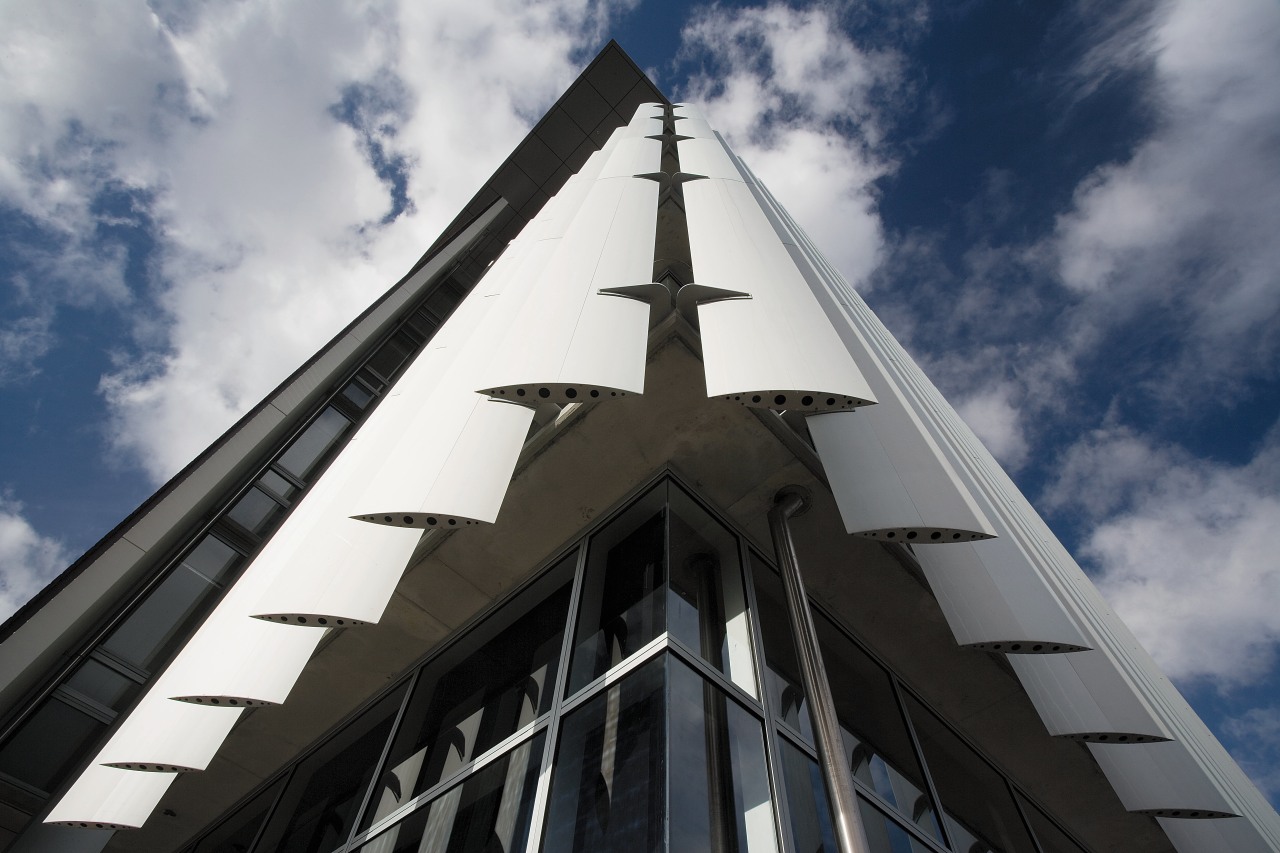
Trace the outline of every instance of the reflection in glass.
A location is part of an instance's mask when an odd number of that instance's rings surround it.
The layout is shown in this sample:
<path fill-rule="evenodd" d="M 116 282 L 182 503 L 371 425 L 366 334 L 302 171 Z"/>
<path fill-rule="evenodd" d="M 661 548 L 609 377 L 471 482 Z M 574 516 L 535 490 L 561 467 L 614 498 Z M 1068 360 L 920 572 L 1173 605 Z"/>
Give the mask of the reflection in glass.
<path fill-rule="evenodd" d="M 64 684 L 69 688 L 109 708 L 120 710 L 142 688 L 138 682 L 95 660 L 87 659 Z"/>
<path fill-rule="evenodd" d="M 323 459 L 326 453 L 352 423 L 336 409 L 329 406 L 297 437 L 276 463 L 283 470 L 304 482 L 309 482 L 312 473 Z"/>
<path fill-rule="evenodd" d="M 934 840 L 941 841 L 941 832 L 903 719 L 888 674 L 822 614 L 816 613 L 815 623 L 833 698 L 841 724 L 841 733 L 846 755 L 855 779 L 897 809 L 903 819 L 913 824 Z"/>
<path fill-rule="evenodd" d="M 227 517 L 254 534 L 263 534 L 285 510 L 283 506 L 256 486 L 249 489 L 227 513 Z"/>
<path fill-rule="evenodd" d="M 1019 801 L 1031 827 L 1033 833 L 1043 853 L 1085 853 L 1084 849 L 1053 822 L 1036 806 L 1020 796 Z"/>
<path fill-rule="evenodd" d="M 919 738 L 924 757 L 943 807 L 943 816 L 953 849 L 981 853 L 1016 853 L 1035 850 L 1010 795 L 1008 786 L 1002 776 L 913 697 L 909 695 L 905 697 L 909 715 Z"/>
<path fill-rule="evenodd" d="M 556 853 L 654 853 L 665 848 L 665 780 L 666 774 L 663 658 L 650 662 L 571 713 L 563 722 L 553 777 L 543 850 Z"/>
<path fill-rule="evenodd" d="M 668 487 L 670 505 L 669 560 L 671 568 L 670 593 L 667 598 L 668 631 L 750 695 L 757 695 L 751 649 L 749 625 L 736 539 L 680 489 L 672 485 Z"/>
<path fill-rule="evenodd" d="M 571 694 L 628 657 L 664 630 L 666 597 L 665 488 L 665 483 L 644 496 L 591 539 L 569 682 Z"/>
<path fill-rule="evenodd" d="M 675 851 L 741 851 L 745 853 L 777 853 L 777 843 L 761 725 L 758 719 L 675 658 L 669 658 L 670 700 L 670 850 Z"/>
<path fill-rule="evenodd" d="M 517 853 L 525 848 L 545 735 L 541 735 L 518 745 L 503 757 L 486 765 L 459 785 L 444 793 L 359 849 L 363 853 Z"/>
<path fill-rule="evenodd" d="M 674 657 L 664 654 L 607 688 L 565 718 L 557 757 L 543 850 L 570 853 L 656 853 L 660 851 L 709 851 L 713 853 L 777 853 L 777 843 L 761 723 L 756 717 Z"/>
<path fill-rule="evenodd" d="M 145 670 L 150 670 L 166 656 L 187 634 L 186 627 L 201 617 L 219 589 L 193 570 L 185 563 L 176 567 L 113 632 L 102 645 L 105 650 Z M 200 548 L 205 547 L 206 543 L 217 543 L 210 547 L 227 548 L 219 541 L 208 536 Z"/>
<path fill-rule="evenodd" d="M 871 853 L 929 853 L 930 848 L 910 835 L 904 828 L 881 812 L 862 797 L 857 798 L 863 826 Z M 966 849 L 961 847 L 961 853 L 971 853 Z"/>
<path fill-rule="evenodd" d="M 253 798 L 197 844 L 193 853 L 244 853 L 249 850 L 283 785 L 285 779 L 281 778 Z"/>
<path fill-rule="evenodd" d="M 403 687 L 394 691 L 327 742 L 321 749 L 298 766 L 258 846 L 258 850 L 285 851 L 289 853 L 324 853 L 345 842 L 351 833 L 352 823 L 382 753 L 405 691 Z"/>
<path fill-rule="evenodd" d="M 504 617 L 515 620 L 505 627 L 494 618 L 424 668 L 417 682 L 369 809 L 360 824 L 365 829 L 472 761 L 550 709 L 576 558 L 573 554 L 503 611 Z"/>
<path fill-rule="evenodd" d="M 773 714 L 811 742 L 813 737 L 811 724 L 781 580 L 754 551 L 751 555 L 751 572 L 756 592 L 757 613 L 760 624 L 765 668 L 763 679 Z"/>
<path fill-rule="evenodd" d="M 750 629 L 735 538 L 679 488 L 664 481 L 634 504 L 591 539 L 569 691 L 575 692 L 666 631 L 753 696 L 757 693 L 750 641 Z"/>
<path fill-rule="evenodd" d="M 779 739 L 793 850 L 797 853 L 839 853 L 834 831 L 831 808 L 818 765 L 798 749 L 783 739 Z"/>
<path fill-rule="evenodd" d="M 83 753 L 106 728 L 106 724 L 54 698 L 49 698 L 34 712 L 0 748 L 0 773 L 22 781 L 40 790 L 51 792 L 65 777 Z"/>

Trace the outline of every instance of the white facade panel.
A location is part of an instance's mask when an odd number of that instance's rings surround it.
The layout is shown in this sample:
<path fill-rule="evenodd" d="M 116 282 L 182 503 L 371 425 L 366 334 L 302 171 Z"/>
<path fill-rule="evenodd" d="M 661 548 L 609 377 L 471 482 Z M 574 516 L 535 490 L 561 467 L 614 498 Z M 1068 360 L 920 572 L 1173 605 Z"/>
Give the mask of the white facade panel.
<path fill-rule="evenodd" d="M 695 138 L 680 140 L 677 145 L 681 173 L 697 175 L 723 180 L 742 181 L 742 176 L 734 163 L 719 140 L 713 138 Z M 685 129 L 685 122 L 680 122 L 676 129 L 682 133 Z"/>
<path fill-rule="evenodd" d="M 521 303 L 509 328 L 476 386 L 492 397 L 517 402 L 552 402 L 562 404 L 642 393 L 650 308 L 642 302 L 599 293 L 603 290 L 651 282 L 659 185 L 644 178 L 620 177 L 597 180 L 591 187 L 555 251 Z M 653 153 L 660 153 L 660 144 L 652 140 L 637 140 L 655 146 Z"/>
<path fill-rule="evenodd" d="M 1236 815 L 1235 811 L 1222 792 L 1181 742 L 1171 741 L 1133 745 L 1118 745 L 1090 743 L 1088 747 L 1127 810 L 1165 817 L 1188 819 L 1222 818 Z"/>
<path fill-rule="evenodd" d="M 213 707 L 175 701 L 166 697 L 162 683 L 157 683 L 133 710 L 99 753 L 94 763 L 131 771 L 174 773 L 205 770 L 244 709 L 242 708 Z"/>
<path fill-rule="evenodd" d="M 630 178 L 640 175 L 658 173 L 661 167 L 662 142 L 656 139 L 641 137 L 617 139 L 607 155 L 596 180 L 603 180 L 613 178 Z"/>
<path fill-rule="evenodd" d="M 1006 536 L 974 543 L 955 543 L 946 547 L 917 548 L 914 553 L 958 643 L 972 648 L 1014 654 L 1051 654 L 1076 651 L 1090 647 L 1091 641 L 1074 619 L 1050 597 L 1044 595 L 1044 585 L 1028 567 L 1028 560 L 1016 543 Z"/>
<path fill-rule="evenodd" d="M 45 823 L 96 829 L 135 829 L 142 826 L 176 778 L 176 773 L 144 773 L 91 764 L 44 819 Z"/>
<path fill-rule="evenodd" d="M 880 403 L 863 411 L 811 415 L 806 421 L 848 533 L 868 538 L 922 544 L 950 544 L 987 539 L 995 535 L 991 525 L 931 439 L 888 386 L 882 392 L 869 373 L 864 371 Z"/>
<path fill-rule="evenodd" d="M 1073 654 L 1028 656 L 1012 654 L 1008 660 L 1051 734 L 1093 742 L 1129 744 L 1168 740 L 1172 736 L 1159 721 L 1151 708 L 1121 675 L 1110 658 L 1104 652 L 1089 650 Z"/>
<path fill-rule="evenodd" d="M 698 311 L 708 396 L 757 407 L 813 412 L 845 410 L 875 402 L 872 392 L 748 188 L 739 181 L 705 179 L 683 185 L 695 284 L 699 286 L 746 293 L 750 298 L 699 304 Z"/>

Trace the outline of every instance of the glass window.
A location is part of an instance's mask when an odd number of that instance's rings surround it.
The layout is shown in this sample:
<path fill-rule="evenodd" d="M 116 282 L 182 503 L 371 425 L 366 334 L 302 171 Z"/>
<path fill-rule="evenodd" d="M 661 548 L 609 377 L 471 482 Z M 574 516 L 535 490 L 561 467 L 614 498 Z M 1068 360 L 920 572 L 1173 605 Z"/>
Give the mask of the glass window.
<path fill-rule="evenodd" d="M 864 797 L 858 796 L 858 803 L 862 824 L 868 843 L 870 853 L 929 853 L 930 849 L 927 845 L 913 837 L 907 830 L 872 805 Z M 970 853 L 966 849 L 960 853 Z"/>
<path fill-rule="evenodd" d="M 543 849 L 547 853 L 645 853 L 664 850 L 666 818 L 665 786 L 666 768 L 663 659 L 655 659 L 585 703 L 564 719 L 554 772 Z"/>
<path fill-rule="evenodd" d="M 898 811 L 903 819 L 912 823 L 931 838 L 940 842 L 942 838 L 933 807 L 888 675 L 829 620 L 815 612 L 815 624 L 833 698 L 840 722 L 846 757 L 856 781 L 878 794 Z"/>
<path fill-rule="evenodd" d="M 486 765 L 462 782 L 358 849 L 364 853 L 476 853 L 522 853 L 526 845 L 545 736 L 540 734 L 531 740 L 520 744 L 501 758 Z"/>
<path fill-rule="evenodd" d="M 649 492 L 590 539 L 587 564 L 569 682 L 571 694 L 625 659 L 665 630 L 666 593 L 665 483 Z"/>
<path fill-rule="evenodd" d="M 1085 853 L 1084 848 L 1077 843 L 1035 805 L 1019 795 L 1018 799 L 1043 853 Z"/>
<path fill-rule="evenodd" d="M 109 708 L 120 711 L 142 687 L 138 682 L 96 660 L 88 659 L 78 668 L 64 684 L 68 688 Z"/>
<path fill-rule="evenodd" d="M 184 557 L 181 564 L 219 586 L 225 586 L 233 573 L 243 560 L 243 555 L 215 536 L 208 535 Z"/>
<path fill-rule="evenodd" d="M 325 408 L 317 418 L 297 437 L 276 463 L 281 469 L 304 482 L 309 482 L 312 474 L 324 458 L 328 450 L 332 447 L 352 423 L 336 409 L 330 406 Z"/>
<path fill-rule="evenodd" d="M 818 765 L 800 750 L 784 739 L 779 739 L 793 850 L 799 853 L 839 853 L 835 835 L 830 805 Z"/>
<path fill-rule="evenodd" d="M 736 538 L 680 489 L 671 484 L 668 489 L 670 511 L 669 522 L 669 563 L 671 567 L 670 593 L 667 598 L 668 631 L 752 696 L 757 695 L 755 674 L 752 658 L 749 624 Z"/>
<path fill-rule="evenodd" d="M 239 809 L 195 846 L 193 853 L 244 853 L 249 850 L 280 791 L 284 784 L 284 778 L 281 778 L 253 798 Z"/>
<path fill-rule="evenodd" d="M 943 816 L 952 848 L 970 853 L 1016 853 L 1035 850 L 1015 806 L 1004 778 L 918 701 L 907 695 L 906 705 L 921 745 L 925 761 L 942 802 Z"/>
<path fill-rule="evenodd" d="M 342 390 L 342 396 L 350 402 L 359 410 L 363 411 L 369 404 L 375 396 L 373 392 L 362 382 L 354 380 Z"/>
<path fill-rule="evenodd" d="M 370 357 L 365 366 L 374 371 L 380 376 L 386 379 L 391 379 L 417 348 L 414 343 L 404 332 L 397 332 Z"/>
<path fill-rule="evenodd" d="M 423 669 L 417 681 L 371 805 L 361 823 L 362 831 L 445 779 L 551 708 L 576 556 L 571 555 L 515 601 Z"/>
<path fill-rule="evenodd" d="M 761 721 L 677 659 L 669 657 L 670 705 L 669 779 L 670 851 L 710 850 L 719 853 L 777 853 L 777 843 Z"/>
<path fill-rule="evenodd" d="M 428 312 L 420 309 L 411 315 L 405 324 L 424 340 L 430 339 L 439 325 L 439 321 Z"/>
<path fill-rule="evenodd" d="M 260 535 L 267 531 L 284 512 L 285 508 L 272 497 L 255 486 L 248 490 L 227 513 L 227 517 L 236 522 L 252 533 Z"/>
<path fill-rule="evenodd" d="M 173 570 L 110 635 L 102 644 L 103 649 L 149 672 L 160 662 L 188 635 L 188 630 L 203 614 L 212 601 L 218 589 L 208 579 L 194 571 L 184 563 Z"/>
<path fill-rule="evenodd" d="M 258 480 L 259 485 L 274 495 L 289 502 L 299 490 L 299 487 L 273 470 L 267 470 Z"/>
<path fill-rule="evenodd" d="M 762 640 L 765 668 L 763 679 L 773 714 L 812 743 L 813 737 L 811 723 L 781 579 L 757 554 L 751 553 L 751 573 L 756 593 L 756 602 Z"/>
<path fill-rule="evenodd" d="M 106 724 L 55 698 L 49 698 L 19 727 L 0 749 L 0 772 L 43 791 L 52 792 L 82 756 L 106 728 Z"/>
<path fill-rule="evenodd" d="M 349 837 L 357 811 L 374 774 L 405 692 L 403 686 L 384 698 L 297 767 L 257 849 L 293 853 L 325 853 L 344 843 Z"/>

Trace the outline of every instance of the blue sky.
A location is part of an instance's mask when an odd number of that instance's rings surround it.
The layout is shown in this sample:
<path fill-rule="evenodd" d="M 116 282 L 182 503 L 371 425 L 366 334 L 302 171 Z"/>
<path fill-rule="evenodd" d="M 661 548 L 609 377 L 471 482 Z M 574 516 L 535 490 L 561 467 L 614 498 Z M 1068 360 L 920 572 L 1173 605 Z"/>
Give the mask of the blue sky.
<path fill-rule="evenodd" d="M 1280 797 L 1280 561 L 1271 542 L 1280 528 L 1280 102 L 1280 6 L 1275 0 L 1060 2 L 886 0 L 798 5 L 621 0 L 169 2 L 143 4 L 12 3 L 0 12 L 0 616 L 10 612 L 114 525 L 406 270 L 607 38 L 615 37 L 673 98 L 696 101 L 905 344 L 1017 480 L 1144 643 L 1273 801 Z"/>

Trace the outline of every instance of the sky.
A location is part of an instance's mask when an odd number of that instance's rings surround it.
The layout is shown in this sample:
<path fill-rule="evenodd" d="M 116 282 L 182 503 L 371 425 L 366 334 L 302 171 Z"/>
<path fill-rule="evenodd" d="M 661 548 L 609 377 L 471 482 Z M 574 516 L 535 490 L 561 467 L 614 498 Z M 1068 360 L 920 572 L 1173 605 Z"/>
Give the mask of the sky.
<path fill-rule="evenodd" d="M 696 102 L 893 331 L 1016 480 L 1128 624 L 1273 803 L 1280 802 L 1280 396 L 1280 7 L 1276 0 L 868 0 L 803 4 L 612 0 L 156 0 L 107 4 L 45 0 L 0 0 L 0 620 L 12 612 L 145 499 L 401 276 L 610 37 L 616 39 L 672 99 Z"/>

